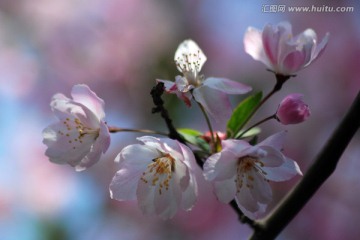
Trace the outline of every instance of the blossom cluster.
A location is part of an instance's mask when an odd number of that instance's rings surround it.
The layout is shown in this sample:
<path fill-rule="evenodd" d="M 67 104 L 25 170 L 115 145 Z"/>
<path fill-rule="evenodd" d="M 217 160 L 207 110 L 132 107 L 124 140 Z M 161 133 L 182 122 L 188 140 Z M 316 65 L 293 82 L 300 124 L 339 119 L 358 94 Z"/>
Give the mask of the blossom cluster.
<path fill-rule="evenodd" d="M 256 138 L 259 132 L 258 124 L 274 118 L 284 125 L 304 122 L 310 115 L 309 107 L 302 101 L 303 95 L 297 93 L 286 96 L 273 115 L 245 130 L 243 128 L 249 119 L 273 93 L 262 99 L 260 93 L 246 98 L 234 111 L 229 100 L 228 94 L 247 94 L 253 89 L 249 86 L 226 78 L 210 77 L 206 78 L 200 72 L 207 59 L 204 53 L 194 41 L 189 39 L 182 42 L 176 51 L 174 59 L 177 68 L 182 74 L 175 77 L 175 81 L 157 79 L 157 84 L 163 84 L 166 93 L 174 94 L 188 106 L 192 106 L 192 101 L 196 102 L 203 111 L 209 126 L 209 132 L 201 133 L 195 130 L 179 131 L 182 137 L 178 139 L 171 139 L 167 137 L 142 136 L 137 138 L 140 143 L 129 145 L 122 149 L 115 159 L 119 167 L 110 184 L 110 197 L 119 201 L 136 200 L 143 213 L 159 216 L 164 219 L 172 218 L 179 209 L 191 210 L 195 204 L 198 196 L 197 168 L 202 167 L 202 176 L 213 185 L 214 192 L 220 202 L 227 203 L 235 200 L 240 210 L 249 218 L 257 218 L 262 214 L 272 199 L 272 192 L 269 182 L 285 181 L 302 174 L 298 164 L 283 154 L 286 132 L 282 131 L 274 134 L 257 143 Z M 54 95 L 50 105 L 59 121 L 43 130 L 44 143 L 48 147 L 45 153 L 51 162 L 71 165 L 78 171 L 82 171 L 95 164 L 108 149 L 110 142 L 110 132 L 120 132 L 121 129 L 111 131 L 105 120 L 104 103 L 87 85 L 80 84 L 74 86 L 71 92 L 72 100 L 61 94 Z M 328 41 L 328 35 L 318 44 L 315 32 L 309 29 L 293 38 L 290 23 L 284 22 L 274 26 L 268 24 L 263 31 L 251 28 L 246 31 L 244 41 L 245 51 L 255 59 L 262 62 L 282 80 L 281 84 L 302 68 L 306 67 L 321 55 Z M 227 133 L 213 131 L 207 115 L 219 123 L 227 125 Z M 194 152 L 197 148 L 203 152 L 201 157 Z"/>

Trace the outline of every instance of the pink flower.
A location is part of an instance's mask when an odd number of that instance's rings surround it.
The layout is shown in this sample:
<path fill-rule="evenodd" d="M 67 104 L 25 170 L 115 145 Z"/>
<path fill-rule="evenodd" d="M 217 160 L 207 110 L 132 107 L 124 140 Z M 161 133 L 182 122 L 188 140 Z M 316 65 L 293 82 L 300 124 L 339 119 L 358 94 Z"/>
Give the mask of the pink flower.
<path fill-rule="evenodd" d="M 285 75 L 291 75 L 305 67 L 306 67 L 321 55 L 327 44 L 329 36 L 329 33 L 326 34 L 322 41 L 318 44 L 316 33 L 311 29 L 306 30 L 293 38 L 291 24 L 287 22 L 282 22 L 277 25 L 273 26 L 269 24 L 264 27 L 263 32 L 250 26 L 245 33 L 244 41 L 245 51 L 255 59 L 262 62 L 271 70 L 278 74 Z"/>
<path fill-rule="evenodd" d="M 310 115 L 310 110 L 307 104 L 306 104 L 302 101 L 303 97 L 303 95 L 294 93 L 289 95 L 282 100 L 277 111 L 276 116 L 277 120 L 281 122 L 281 123 L 285 125 L 290 124 L 295 124 L 300 123 L 306 120 Z"/>
<path fill-rule="evenodd" d="M 272 199 L 272 192 L 268 181 L 283 181 L 288 180 L 298 174 L 302 174 L 296 162 L 288 158 L 281 153 L 281 149 L 285 138 L 285 132 L 280 132 L 269 137 L 255 146 L 251 146 L 248 142 L 241 140 L 222 140 L 222 151 L 211 156 L 207 159 L 204 165 L 204 173 L 205 179 L 214 183 L 215 193 L 220 201 L 228 204 L 234 197 L 240 209 L 249 217 L 254 218 L 264 211 L 266 206 Z"/>
<path fill-rule="evenodd" d="M 59 93 L 54 95 L 50 104 L 53 112 L 60 121 L 47 127 L 43 132 L 43 141 L 48 147 L 45 153 L 51 162 L 62 164 L 67 163 L 75 168 L 76 171 L 82 171 L 96 163 L 99 159 L 102 153 L 105 153 L 109 146 L 110 142 L 110 135 L 107 126 L 104 121 L 105 114 L 104 111 L 104 102 L 86 85 L 74 85 L 71 92 L 72 100 Z"/>
<path fill-rule="evenodd" d="M 194 156 L 191 150 L 186 146 L 177 141 L 166 138 L 158 138 L 147 136 L 136 138 L 145 145 L 136 144 L 125 147 L 118 155 L 115 161 L 120 163 L 120 169 L 113 178 L 110 187 L 110 192 L 111 198 L 121 201 L 126 200 L 133 200 L 137 198 L 139 206 L 144 214 L 155 214 L 164 219 L 172 218 L 180 207 L 186 210 L 190 210 L 195 203 L 197 196 L 197 184 L 193 170 L 195 162 Z"/>
<path fill-rule="evenodd" d="M 184 40 L 179 46 L 175 54 L 175 61 L 178 69 L 184 76 L 176 76 L 175 83 L 167 80 L 161 80 L 157 79 L 158 82 L 163 82 L 168 93 L 174 93 L 189 106 L 191 106 L 191 101 L 192 97 L 203 106 L 208 113 L 217 121 L 220 123 L 225 123 L 231 115 L 232 111 L 231 105 L 229 100 L 227 94 L 244 94 L 251 91 L 251 87 L 245 85 L 225 78 L 216 78 L 212 77 L 205 79 L 203 75 L 200 75 L 200 71 L 207 58 L 197 44 L 191 40 Z"/>

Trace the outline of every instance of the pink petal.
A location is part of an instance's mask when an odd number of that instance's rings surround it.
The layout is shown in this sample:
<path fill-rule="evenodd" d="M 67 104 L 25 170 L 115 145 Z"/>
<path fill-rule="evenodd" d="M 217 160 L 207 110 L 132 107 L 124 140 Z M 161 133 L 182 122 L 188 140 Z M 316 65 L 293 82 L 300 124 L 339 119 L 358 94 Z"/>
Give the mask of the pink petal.
<path fill-rule="evenodd" d="M 214 187 L 216 195 L 219 201 L 223 203 L 228 203 L 232 200 L 233 200 L 236 194 L 236 186 L 235 179 L 233 178 L 230 179 L 222 181 L 214 182 Z"/>
<path fill-rule="evenodd" d="M 306 50 L 303 49 L 299 51 L 293 51 L 286 55 L 281 65 L 281 73 L 285 74 L 289 74 L 289 75 L 298 71 L 306 64 L 306 59 L 307 53 L 306 55 Z"/>
<path fill-rule="evenodd" d="M 228 94 L 243 94 L 248 92 L 252 90 L 252 88 L 251 87 L 244 84 L 227 79 L 223 78 L 217 78 L 211 77 L 206 79 L 203 83 L 203 85 L 210 87 L 210 88 L 218 90 Z"/>
<path fill-rule="evenodd" d="M 161 82 L 164 83 L 165 91 L 171 93 L 175 92 L 177 89 L 176 84 L 174 82 L 167 80 L 156 79 L 157 82 Z"/>
<path fill-rule="evenodd" d="M 74 101 L 82 104 L 85 106 L 96 115 L 96 117 L 100 120 L 104 119 L 105 115 L 104 110 L 104 101 L 95 94 L 87 85 L 83 84 L 78 84 L 80 85 L 74 85 L 71 92 L 71 96 L 72 96 Z"/>
<path fill-rule="evenodd" d="M 253 59 L 258 60 L 264 63 L 268 68 L 272 69 L 272 65 L 265 53 L 264 50 L 263 42 L 262 37 L 262 32 L 259 30 L 252 27 L 249 27 L 246 31 L 244 37 L 244 44 L 245 52 L 249 54 L 249 55 L 253 57 Z"/>
<path fill-rule="evenodd" d="M 207 113 L 216 121 L 221 125 L 225 126 L 227 122 L 231 115 L 232 111 L 231 105 L 227 95 L 220 91 L 210 88 L 206 86 L 202 86 L 193 90 L 193 95 L 196 101 L 200 103 L 204 108 Z"/>

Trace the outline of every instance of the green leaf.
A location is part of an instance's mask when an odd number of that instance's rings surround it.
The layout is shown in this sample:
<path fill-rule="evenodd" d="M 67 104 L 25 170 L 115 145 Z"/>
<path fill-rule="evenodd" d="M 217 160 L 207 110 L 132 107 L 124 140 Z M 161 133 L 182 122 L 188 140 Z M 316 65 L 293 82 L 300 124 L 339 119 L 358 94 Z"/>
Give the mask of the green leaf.
<path fill-rule="evenodd" d="M 239 138 L 240 135 L 242 135 L 241 138 L 246 138 L 258 135 L 261 131 L 262 130 L 258 127 L 253 127 L 255 128 L 252 128 L 245 133 L 243 134 L 244 131 L 240 131 L 236 134 L 234 138 Z"/>
<path fill-rule="evenodd" d="M 196 146 L 197 146 L 205 151 L 209 152 L 210 151 L 210 147 L 208 143 L 201 137 L 203 134 L 202 132 L 192 129 L 182 128 L 184 129 L 177 129 L 178 132 L 183 136 L 186 141 L 187 142 Z"/>
<path fill-rule="evenodd" d="M 227 134 L 228 138 L 232 138 L 237 135 L 239 131 L 243 128 L 246 123 L 251 115 L 254 109 L 260 102 L 262 98 L 262 92 L 259 92 L 255 94 L 248 97 L 241 102 L 239 104 L 234 110 L 227 124 Z"/>

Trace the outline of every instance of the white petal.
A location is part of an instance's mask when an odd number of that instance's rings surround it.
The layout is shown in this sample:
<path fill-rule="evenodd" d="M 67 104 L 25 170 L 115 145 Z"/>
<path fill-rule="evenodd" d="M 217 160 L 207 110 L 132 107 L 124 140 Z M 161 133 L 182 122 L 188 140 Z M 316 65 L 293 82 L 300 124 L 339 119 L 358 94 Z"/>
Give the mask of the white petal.
<path fill-rule="evenodd" d="M 203 85 L 210 87 L 210 88 L 218 90 L 228 94 L 243 94 L 248 92 L 252 90 L 252 88 L 251 87 L 241 83 L 227 79 L 223 78 L 217 78 L 211 77 L 206 79 L 203 83 Z"/>
<path fill-rule="evenodd" d="M 256 173 L 254 170 L 247 174 L 253 176 L 253 181 L 250 180 L 248 176 L 247 180 L 247 184 L 252 184 L 253 187 L 250 190 L 251 193 L 253 197 L 256 201 L 264 204 L 268 204 L 272 199 L 272 191 L 268 182 L 266 181 L 262 175 L 257 172 Z"/>
<path fill-rule="evenodd" d="M 196 101 L 200 103 L 204 108 L 207 113 L 216 121 L 221 125 L 226 125 L 226 123 L 230 117 L 232 112 L 232 108 L 229 100 L 226 94 L 218 90 L 213 89 L 203 85 L 193 90 L 193 95 Z"/>
<path fill-rule="evenodd" d="M 103 123 L 102 122 L 99 134 L 99 135 L 90 149 L 89 153 L 75 166 L 75 170 L 78 171 L 82 171 L 98 162 L 100 158 L 102 153 L 105 153 L 108 148 L 110 144 L 110 135 L 107 126 Z"/>
<path fill-rule="evenodd" d="M 139 170 L 136 170 L 128 168 L 121 168 L 115 175 L 112 180 L 110 184 L 109 191 L 110 189 L 110 197 L 113 199 L 120 200 L 118 201 L 127 200 L 135 200 L 136 198 L 136 191 L 139 180 L 143 171 Z"/>
<path fill-rule="evenodd" d="M 222 151 L 211 156 L 205 161 L 204 165 L 204 169 L 203 173 L 206 180 L 209 181 L 220 181 L 232 178 L 236 175 L 237 165 L 237 158 L 232 152 L 228 151 Z"/>
<path fill-rule="evenodd" d="M 181 191 L 180 187 L 176 182 L 174 178 L 172 178 L 169 182 L 169 188 L 166 190 L 164 187 L 159 193 L 159 186 L 156 187 L 155 194 L 154 205 L 155 203 L 155 210 L 156 214 L 160 216 L 161 218 L 166 219 L 172 218 L 176 213 L 180 204 L 181 198 Z"/>
<path fill-rule="evenodd" d="M 226 140 L 224 140 L 221 142 L 222 146 L 223 151 L 224 150 L 233 152 L 237 157 L 239 157 L 243 155 L 242 152 L 252 146 L 247 142 L 243 140 L 229 139 Z"/>
<path fill-rule="evenodd" d="M 121 166 L 126 166 L 127 168 L 140 169 L 145 169 L 148 164 L 152 162 L 152 160 L 162 155 L 155 149 L 146 145 L 134 144 L 135 145 L 130 145 L 126 147 L 119 153 L 119 157 L 116 158 L 120 163 Z"/>
<path fill-rule="evenodd" d="M 232 200 L 233 200 L 236 194 L 236 188 L 235 179 L 233 178 L 230 179 L 222 181 L 214 182 L 214 187 L 215 193 L 219 201 L 224 203 L 228 203 Z"/>
<path fill-rule="evenodd" d="M 249 188 L 245 186 L 243 186 L 240 190 L 240 192 L 236 193 L 236 197 L 235 198 L 238 204 L 240 209 L 244 208 L 245 209 L 248 211 L 253 213 L 258 211 L 259 210 L 259 206 L 256 200 L 257 199 L 254 199 L 251 193 Z"/>
<path fill-rule="evenodd" d="M 84 135 L 80 142 L 78 139 L 78 131 L 74 129 L 71 131 L 67 131 L 67 130 L 63 123 L 56 123 L 44 129 L 43 134 L 43 143 L 47 145 L 48 149 L 46 150 L 45 155 L 48 156 L 50 161 L 55 163 L 62 164 L 68 163 L 73 166 L 77 165 L 90 151 L 91 147 L 95 140 L 92 136 L 88 135 Z M 77 141 L 74 140 L 77 139 Z"/>
<path fill-rule="evenodd" d="M 331 34 L 327 33 L 326 34 L 325 36 L 320 43 L 316 45 L 316 46 L 313 50 L 311 61 L 307 64 L 309 64 L 314 61 L 319 57 L 321 56 L 327 45 L 329 39 L 329 35 Z"/>
<path fill-rule="evenodd" d="M 178 70 L 181 72 L 187 71 L 188 72 L 200 72 L 203 65 L 206 62 L 207 58 L 197 44 L 192 40 L 188 39 L 188 40 L 183 41 L 179 46 L 175 53 L 174 59 L 177 65 Z"/>
<path fill-rule="evenodd" d="M 155 204 L 154 199 L 155 201 L 155 187 L 140 180 L 136 189 L 136 194 L 139 208 L 141 209 L 144 214 L 151 215 L 155 214 Z"/>
<path fill-rule="evenodd" d="M 71 92 L 72 97 L 75 102 L 78 102 L 82 104 L 95 114 L 99 121 L 103 119 L 104 119 L 105 115 L 104 110 L 104 101 L 95 94 L 87 85 L 83 84 L 78 84 L 80 85 L 74 85 Z"/>
<path fill-rule="evenodd" d="M 249 55 L 253 57 L 253 59 L 258 60 L 264 63 L 268 68 L 272 69 L 272 65 L 269 60 L 264 51 L 264 48 L 262 40 L 262 32 L 259 30 L 252 27 L 250 27 L 246 30 L 244 38 L 244 44 L 245 52 L 249 54 Z"/>
<path fill-rule="evenodd" d="M 267 173 L 265 177 L 269 180 L 278 182 L 280 181 L 284 181 L 288 180 L 297 175 L 302 175 L 302 173 L 297 163 L 294 161 L 288 158 L 286 158 L 284 163 L 281 166 L 277 167 L 265 167 L 261 168 Z"/>
<path fill-rule="evenodd" d="M 190 180 L 188 186 L 185 190 L 182 195 L 182 208 L 185 210 L 191 210 L 197 200 L 198 190 L 196 179 L 194 174 L 190 172 Z"/>
<path fill-rule="evenodd" d="M 267 146 L 260 146 L 262 147 L 258 147 L 266 153 L 265 155 L 259 156 L 259 160 L 261 161 L 264 166 L 269 167 L 276 167 L 280 166 L 284 163 L 285 159 L 285 156 L 279 151 L 274 149 L 274 148 Z"/>
<path fill-rule="evenodd" d="M 286 131 L 283 131 L 276 133 L 270 136 L 258 144 L 256 145 L 259 146 L 269 146 L 274 148 L 279 151 L 282 150 L 286 135 Z"/>

